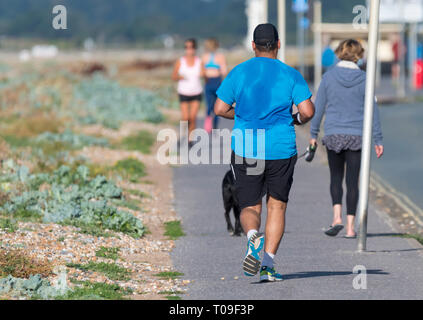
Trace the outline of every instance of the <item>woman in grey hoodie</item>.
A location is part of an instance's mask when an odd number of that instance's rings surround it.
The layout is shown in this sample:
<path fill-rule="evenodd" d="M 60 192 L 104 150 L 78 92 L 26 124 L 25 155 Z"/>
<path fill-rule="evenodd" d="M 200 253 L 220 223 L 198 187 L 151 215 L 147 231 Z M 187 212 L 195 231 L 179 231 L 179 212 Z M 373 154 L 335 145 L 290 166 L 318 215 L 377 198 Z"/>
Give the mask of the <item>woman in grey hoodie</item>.
<path fill-rule="evenodd" d="M 324 137 L 322 142 L 326 146 L 330 171 L 330 190 L 333 206 L 333 220 L 331 225 L 325 233 L 330 236 L 335 236 L 343 229 L 342 220 L 342 205 L 343 189 L 342 185 L 345 174 L 347 190 L 347 217 L 346 238 L 356 238 L 354 227 L 358 200 L 358 184 L 361 160 L 362 135 L 363 125 L 366 74 L 358 67 L 357 62 L 363 57 L 364 49 L 358 41 L 351 39 L 341 42 L 335 53 L 341 62 L 324 74 L 315 101 L 316 112 L 311 124 L 311 135 L 310 144 L 315 146 L 323 116 L 326 114 L 324 126 Z M 383 154 L 383 140 L 379 118 L 378 108 L 375 102 L 373 122 L 373 136 L 376 154 L 379 159 Z"/>

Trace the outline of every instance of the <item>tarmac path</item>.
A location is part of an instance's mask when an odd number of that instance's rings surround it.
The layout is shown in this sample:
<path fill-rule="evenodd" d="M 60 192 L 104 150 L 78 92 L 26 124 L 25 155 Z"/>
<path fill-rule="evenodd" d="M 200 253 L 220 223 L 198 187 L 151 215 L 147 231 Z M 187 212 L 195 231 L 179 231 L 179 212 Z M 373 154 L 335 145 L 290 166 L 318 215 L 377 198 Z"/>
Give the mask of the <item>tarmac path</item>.
<path fill-rule="evenodd" d="M 421 299 L 423 295 L 423 247 L 416 241 L 395 236 L 395 224 L 379 209 L 371 204 L 369 210 L 367 253 L 357 253 L 357 240 L 343 239 L 344 231 L 334 239 L 324 235 L 323 231 L 331 221 L 331 203 L 329 193 L 329 171 L 324 158 L 319 157 L 310 164 L 298 159 L 288 207 L 286 232 L 275 260 L 277 271 L 283 274 L 285 280 L 277 283 L 258 283 L 258 276 L 250 278 L 243 275 L 241 265 L 246 247 L 246 237 L 231 237 L 226 230 L 221 192 L 221 182 L 225 173 L 229 169 L 229 165 L 187 165 L 176 167 L 174 173 L 175 206 L 177 214 L 181 219 L 186 236 L 176 241 L 176 247 L 171 254 L 175 269 L 184 273 L 184 278 L 192 281 L 183 299 L 205 300 L 250 299 Z M 353 268 L 360 265 L 367 269 L 367 289 L 354 289 L 353 282 L 357 274 L 353 274 Z M 297 140 L 300 154 L 306 147 L 308 142 L 299 134 Z M 222 126 L 230 127 L 232 122 L 224 121 Z M 264 225 L 265 214 L 263 214 L 262 229 Z"/>

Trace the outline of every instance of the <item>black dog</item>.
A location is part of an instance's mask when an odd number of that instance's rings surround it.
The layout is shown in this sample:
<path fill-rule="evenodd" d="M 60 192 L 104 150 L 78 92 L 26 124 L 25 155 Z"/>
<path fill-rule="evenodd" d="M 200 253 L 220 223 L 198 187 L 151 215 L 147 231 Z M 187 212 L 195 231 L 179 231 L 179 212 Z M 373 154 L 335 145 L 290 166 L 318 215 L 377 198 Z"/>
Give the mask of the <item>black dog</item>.
<path fill-rule="evenodd" d="M 227 229 L 230 234 L 234 236 L 241 236 L 242 230 L 240 219 L 240 215 L 241 211 L 239 205 L 235 192 L 235 181 L 234 176 L 231 170 L 226 173 L 223 179 L 222 184 L 222 191 L 225 213 L 225 217 L 227 225 Z M 231 222 L 230 213 L 232 208 L 234 213 L 235 219 L 235 230 Z"/>

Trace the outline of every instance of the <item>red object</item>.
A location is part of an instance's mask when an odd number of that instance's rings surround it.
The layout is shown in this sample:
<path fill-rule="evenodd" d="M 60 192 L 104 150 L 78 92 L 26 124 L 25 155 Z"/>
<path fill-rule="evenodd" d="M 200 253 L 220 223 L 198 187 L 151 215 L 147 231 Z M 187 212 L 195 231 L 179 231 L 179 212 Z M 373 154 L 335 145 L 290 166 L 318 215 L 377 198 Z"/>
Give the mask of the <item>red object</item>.
<path fill-rule="evenodd" d="M 206 132 L 210 134 L 212 132 L 213 124 L 212 122 L 213 120 L 211 116 L 207 116 L 205 119 L 204 124 L 204 128 Z"/>
<path fill-rule="evenodd" d="M 414 65 L 414 85 L 415 89 L 422 89 L 423 87 L 423 59 L 417 59 Z"/>

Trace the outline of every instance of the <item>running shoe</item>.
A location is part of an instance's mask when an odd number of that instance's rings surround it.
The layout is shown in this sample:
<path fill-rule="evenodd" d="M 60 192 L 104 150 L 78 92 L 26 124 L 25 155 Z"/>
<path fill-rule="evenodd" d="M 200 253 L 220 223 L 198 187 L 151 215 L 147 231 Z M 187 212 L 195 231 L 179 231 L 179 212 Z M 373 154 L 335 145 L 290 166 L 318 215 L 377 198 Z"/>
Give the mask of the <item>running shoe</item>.
<path fill-rule="evenodd" d="M 257 274 L 260 268 L 260 259 L 259 252 L 263 249 L 264 243 L 264 233 L 256 233 L 252 236 L 248 242 L 248 246 L 247 251 L 245 257 L 243 261 L 243 268 L 245 276 L 253 276 Z"/>
<path fill-rule="evenodd" d="M 269 282 L 282 281 L 283 279 L 281 274 L 277 273 L 276 272 L 274 268 L 271 268 L 264 266 L 261 268 L 260 277 L 260 282 Z"/>

